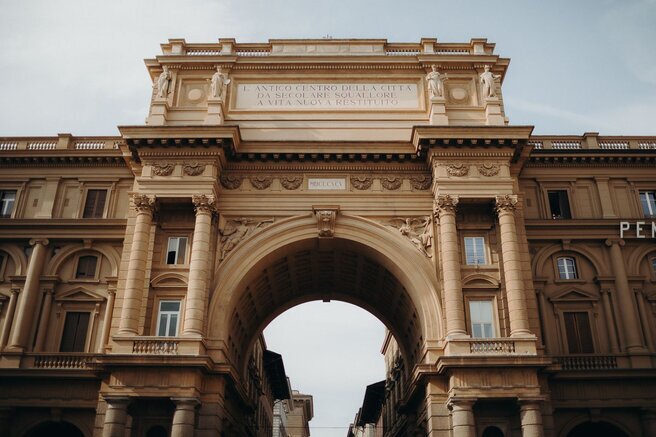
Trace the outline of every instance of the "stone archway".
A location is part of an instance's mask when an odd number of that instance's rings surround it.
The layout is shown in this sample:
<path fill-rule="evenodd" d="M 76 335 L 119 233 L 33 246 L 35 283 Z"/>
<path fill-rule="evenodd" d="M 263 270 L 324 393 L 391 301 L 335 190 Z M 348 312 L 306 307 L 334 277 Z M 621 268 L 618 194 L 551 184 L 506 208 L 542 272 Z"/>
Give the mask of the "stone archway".
<path fill-rule="evenodd" d="M 627 437 L 629 435 L 616 426 L 608 422 L 603 421 L 593 422 L 587 421 L 589 422 L 584 422 L 574 427 L 567 435 L 567 437 L 596 437 L 600 436 L 609 437 Z"/>
<path fill-rule="evenodd" d="M 79 430 L 76 426 L 68 422 L 59 422 L 47 421 L 49 422 L 44 422 L 36 426 L 27 432 L 23 437 L 85 437 L 83 432 Z"/>
<path fill-rule="evenodd" d="M 436 273 L 432 263 L 403 238 L 373 221 L 354 216 L 339 216 L 335 227 L 334 238 L 318 239 L 316 219 L 309 215 L 282 220 L 266 228 L 245 241 L 225 259 L 216 274 L 217 279 L 210 304 L 208 333 L 210 338 L 220 340 L 228 347 L 227 353 L 240 370 L 245 369 L 247 356 L 258 335 L 270 321 L 289 308 L 313 300 L 339 300 L 354 304 L 368 311 L 381 320 L 392 331 L 409 365 L 421 362 L 428 342 L 441 338 L 442 326 Z"/>

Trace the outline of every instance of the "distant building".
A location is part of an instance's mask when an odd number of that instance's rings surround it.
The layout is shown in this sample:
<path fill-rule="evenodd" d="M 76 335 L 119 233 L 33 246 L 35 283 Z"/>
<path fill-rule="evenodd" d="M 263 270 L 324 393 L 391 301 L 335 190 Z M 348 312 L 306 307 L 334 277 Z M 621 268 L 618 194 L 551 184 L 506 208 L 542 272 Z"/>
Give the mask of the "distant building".
<path fill-rule="evenodd" d="M 261 330 L 284 310 L 311 300 L 341 300 L 363 307 L 381 320 L 390 331 L 383 350 L 388 368 L 381 417 L 384 436 L 518 437 L 656 436 L 656 137 L 598 135 L 532 136 L 533 126 L 512 126 L 505 112 L 503 89 L 510 61 L 495 54 L 495 45 L 479 37 L 463 43 L 444 43 L 426 37 L 415 43 L 395 43 L 380 39 L 280 40 L 243 44 L 230 39 L 196 45 L 176 38 L 162 44 L 162 53 L 145 62 L 153 87 L 146 125 L 119 126 L 120 135 L 109 137 L 0 137 L 0 435 L 12 437 L 198 437 L 271 436 L 274 428 L 274 400 L 288 398 L 289 387 L 280 357 L 266 349 Z M 306 436 L 313 413 L 312 397 L 292 391 L 284 426 L 288 436 Z M 566 74 L 567 64 L 549 58 L 554 73 Z M 121 75 L 120 65 L 111 65 L 112 74 Z"/>

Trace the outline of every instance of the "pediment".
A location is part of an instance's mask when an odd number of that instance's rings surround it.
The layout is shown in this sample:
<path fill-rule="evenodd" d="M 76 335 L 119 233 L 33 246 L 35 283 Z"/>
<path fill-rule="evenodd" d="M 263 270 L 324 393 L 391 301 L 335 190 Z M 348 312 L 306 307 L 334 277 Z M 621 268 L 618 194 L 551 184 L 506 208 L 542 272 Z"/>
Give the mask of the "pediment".
<path fill-rule="evenodd" d="M 156 276 L 156 277 L 151 280 L 151 286 L 156 287 L 187 287 L 187 279 L 185 275 L 179 273 L 171 272 L 167 272 Z"/>
<path fill-rule="evenodd" d="M 463 288 L 474 288 L 479 289 L 484 288 L 488 289 L 492 288 L 497 289 L 501 286 L 498 280 L 492 277 L 486 275 L 478 274 L 474 274 L 464 278 L 463 283 Z"/>
<path fill-rule="evenodd" d="M 55 300 L 61 301 L 63 300 L 67 301 L 90 302 L 100 302 L 105 300 L 105 297 L 93 291 L 80 287 L 60 293 L 55 296 Z"/>
<path fill-rule="evenodd" d="M 588 301 L 592 300 L 595 301 L 599 299 L 598 296 L 593 295 L 589 292 L 579 289 L 569 289 L 561 293 L 551 299 L 551 301 Z"/>

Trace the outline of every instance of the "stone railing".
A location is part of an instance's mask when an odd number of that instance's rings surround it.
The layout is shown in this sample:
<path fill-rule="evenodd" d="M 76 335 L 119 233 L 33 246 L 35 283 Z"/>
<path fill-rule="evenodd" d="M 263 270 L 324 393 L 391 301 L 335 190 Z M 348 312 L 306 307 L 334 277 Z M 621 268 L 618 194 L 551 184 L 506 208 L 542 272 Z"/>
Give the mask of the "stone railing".
<path fill-rule="evenodd" d="M 93 363 L 96 356 L 95 354 L 69 353 L 59 353 L 27 355 L 28 361 L 33 360 L 31 364 L 27 366 L 40 369 L 89 369 L 93 367 Z"/>
<path fill-rule="evenodd" d="M 149 338 L 145 339 L 136 339 L 133 344 L 132 353 L 137 354 L 172 355 L 177 355 L 179 347 L 179 340 L 168 338 Z"/>
<path fill-rule="evenodd" d="M 463 338 L 449 339 L 445 347 L 445 355 L 479 355 L 483 356 L 488 355 L 536 355 L 536 339 L 533 337 L 525 338 Z"/>
<path fill-rule="evenodd" d="M 617 357 L 605 355 L 581 355 L 579 356 L 557 356 L 553 359 L 559 364 L 560 364 L 563 370 L 587 371 L 590 370 L 601 370 L 614 369 L 618 368 Z"/>
<path fill-rule="evenodd" d="M 588 134 L 580 136 L 532 136 L 529 141 L 533 148 L 538 150 L 542 149 L 547 150 L 551 149 L 562 150 L 597 149 L 602 150 L 652 150 L 656 149 L 656 137 L 632 136 L 600 136 L 596 133 Z"/>
<path fill-rule="evenodd" d="M 506 354 L 510 354 L 515 353 L 515 342 L 512 340 L 471 340 L 469 344 L 470 344 L 470 353 L 475 354 L 493 354 L 497 353 Z"/>
<path fill-rule="evenodd" d="M 61 134 L 56 137 L 28 137 L 0 138 L 0 152 L 5 152 L 27 151 L 34 152 L 49 151 L 72 150 L 82 151 L 91 150 L 111 150 L 118 149 L 121 141 L 121 137 L 74 137 L 68 134 Z"/>

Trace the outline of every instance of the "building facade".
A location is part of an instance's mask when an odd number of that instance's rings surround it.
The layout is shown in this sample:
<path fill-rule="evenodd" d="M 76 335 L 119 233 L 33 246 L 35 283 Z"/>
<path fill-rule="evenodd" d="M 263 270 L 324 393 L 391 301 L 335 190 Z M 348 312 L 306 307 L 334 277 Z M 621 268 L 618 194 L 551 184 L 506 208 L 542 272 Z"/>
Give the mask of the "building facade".
<path fill-rule="evenodd" d="M 385 436 L 656 436 L 655 364 L 656 256 L 653 217 L 656 213 L 656 137 L 606 137 L 593 133 L 570 137 L 532 136 L 532 126 L 513 126 L 504 112 L 502 85 L 510 61 L 494 53 L 494 45 L 481 38 L 453 45 L 426 38 L 417 43 L 391 43 L 384 40 L 274 40 L 261 44 L 240 44 L 230 38 L 195 45 L 176 39 L 162 45 L 162 54 L 145 62 L 154 87 L 146 125 L 120 127 L 117 137 L 1 138 L 0 147 L 0 431 L 9 436 L 75 435 L 89 437 L 270 435 L 278 372 L 263 386 L 265 353 L 260 335 L 266 325 L 285 310 L 309 300 L 340 300 L 356 304 L 378 317 L 391 331 L 383 349 L 388 365 L 382 421 Z"/>

